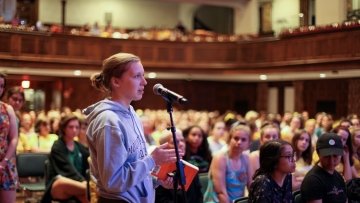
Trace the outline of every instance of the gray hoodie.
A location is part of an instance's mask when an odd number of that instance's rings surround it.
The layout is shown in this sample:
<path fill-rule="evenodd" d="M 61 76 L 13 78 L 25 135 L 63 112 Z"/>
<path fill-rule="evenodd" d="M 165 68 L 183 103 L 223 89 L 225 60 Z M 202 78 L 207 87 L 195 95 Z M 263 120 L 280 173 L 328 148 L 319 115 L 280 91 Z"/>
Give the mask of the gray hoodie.
<path fill-rule="evenodd" d="M 106 99 L 94 104 L 83 110 L 84 114 L 88 116 L 87 119 L 89 124 L 87 132 L 87 137 L 89 144 L 90 153 L 92 161 L 91 168 L 91 172 L 96 179 L 99 190 L 100 196 L 111 199 L 122 199 L 132 203 L 154 203 L 154 186 L 152 178 L 150 174 L 151 170 L 155 167 L 155 163 L 151 156 L 148 155 L 142 125 L 131 105 L 128 109 L 119 103 Z"/>

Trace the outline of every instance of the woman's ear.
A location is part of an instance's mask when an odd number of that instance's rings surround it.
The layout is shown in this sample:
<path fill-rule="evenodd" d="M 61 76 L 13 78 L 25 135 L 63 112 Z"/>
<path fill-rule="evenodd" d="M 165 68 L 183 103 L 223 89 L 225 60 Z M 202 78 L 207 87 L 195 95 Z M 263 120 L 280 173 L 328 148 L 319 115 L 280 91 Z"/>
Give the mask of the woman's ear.
<path fill-rule="evenodd" d="M 112 86 L 118 88 L 116 87 L 120 87 L 120 79 L 115 77 L 112 77 L 111 80 L 111 84 Z"/>

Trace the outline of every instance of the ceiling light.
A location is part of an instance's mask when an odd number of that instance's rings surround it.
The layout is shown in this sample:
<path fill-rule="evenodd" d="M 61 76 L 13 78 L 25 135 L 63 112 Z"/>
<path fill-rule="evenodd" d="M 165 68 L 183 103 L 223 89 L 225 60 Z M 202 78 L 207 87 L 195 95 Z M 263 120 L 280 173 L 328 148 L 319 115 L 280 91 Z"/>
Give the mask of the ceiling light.
<path fill-rule="evenodd" d="M 152 78 L 150 79 L 155 78 L 156 78 L 157 74 L 155 72 L 151 72 L 149 73 L 148 74 L 148 78 Z"/>
<path fill-rule="evenodd" d="M 324 73 L 320 73 L 319 77 L 322 78 L 326 78 L 326 74 Z"/>
<path fill-rule="evenodd" d="M 263 75 L 265 74 L 259 76 L 260 80 L 267 80 L 268 79 L 267 75 Z"/>
<path fill-rule="evenodd" d="M 26 89 L 30 87 L 30 81 L 28 80 L 23 80 L 21 83 L 22 88 Z"/>
<path fill-rule="evenodd" d="M 76 70 L 72 73 L 76 76 L 80 76 L 82 74 L 81 70 Z"/>

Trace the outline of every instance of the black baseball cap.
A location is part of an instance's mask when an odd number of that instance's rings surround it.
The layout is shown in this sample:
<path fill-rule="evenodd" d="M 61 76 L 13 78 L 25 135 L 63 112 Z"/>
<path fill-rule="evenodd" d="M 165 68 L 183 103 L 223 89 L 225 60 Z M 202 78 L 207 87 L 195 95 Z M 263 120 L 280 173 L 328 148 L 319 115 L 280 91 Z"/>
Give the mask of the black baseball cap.
<path fill-rule="evenodd" d="M 320 157 L 332 155 L 343 155 L 344 151 L 344 147 L 340 138 L 337 134 L 333 133 L 325 133 L 321 135 L 317 141 L 316 148 Z"/>

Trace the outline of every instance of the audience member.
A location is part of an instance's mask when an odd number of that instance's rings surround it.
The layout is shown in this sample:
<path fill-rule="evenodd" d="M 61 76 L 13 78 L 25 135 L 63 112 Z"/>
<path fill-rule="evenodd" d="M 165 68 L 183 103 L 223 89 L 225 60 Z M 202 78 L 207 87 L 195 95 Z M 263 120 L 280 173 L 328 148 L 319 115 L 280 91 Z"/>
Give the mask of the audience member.
<path fill-rule="evenodd" d="M 320 119 L 319 128 L 318 126 L 315 130 L 316 135 L 319 137 L 323 134 L 326 133 L 330 132 L 332 129 L 333 120 L 331 115 L 329 114 L 319 114 Z"/>
<path fill-rule="evenodd" d="M 49 157 L 48 176 L 47 185 L 47 189 L 43 197 L 42 202 L 51 202 L 51 200 L 66 200 L 73 197 L 83 203 L 88 202 L 86 194 L 87 185 L 86 178 L 87 176 L 86 171 L 89 167 L 88 162 L 89 153 L 86 147 L 74 140 L 75 137 L 79 134 L 80 128 L 80 124 L 79 119 L 75 116 L 67 115 L 61 119 L 59 138 L 52 147 Z"/>
<path fill-rule="evenodd" d="M 319 137 L 316 146 L 316 150 L 320 158 L 319 161 L 306 175 L 301 186 L 301 196 L 303 201 L 308 202 L 322 202 L 343 203 L 347 202 L 345 181 L 344 180 L 340 173 L 335 170 L 336 166 L 340 163 L 341 157 L 344 153 L 344 149 L 343 145 L 339 136 L 333 133 L 326 133 Z"/>
<path fill-rule="evenodd" d="M 27 152 L 31 151 L 31 149 L 30 140 L 35 139 L 37 138 L 32 138 L 37 136 L 37 135 L 34 130 L 34 127 L 32 118 L 30 114 L 28 113 L 23 113 L 22 115 L 20 125 L 21 123 L 20 129 L 19 138 L 17 146 L 17 152 Z"/>
<path fill-rule="evenodd" d="M 313 147 L 315 147 L 316 143 L 316 142 L 318 138 L 315 132 L 316 124 L 316 120 L 314 119 L 309 119 L 305 122 L 304 129 L 311 137 L 311 142 Z"/>
<path fill-rule="evenodd" d="M 360 174 L 360 127 L 355 127 L 351 129 L 351 136 L 353 147 L 353 154 L 354 166 L 358 175 Z"/>
<path fill-rule="evenodd" d="M 49 124 L 47 120 L 43 118 L 38 118 L 38 119 L 35 124 L 35 132 L 38 136 L 32 136 L 30 140 L 29 139 L 29 144 L 32 152 L 38 152 L 49 153 L 54 143 L 58 138 L 58 136 L 54 134 L 50 134 L 50 129 Z"/>
<path fill-rule="evenodd" d="M 308 132 L 304 130 L 299 130 L 297 131 L 296 131 L 292 140 L 292 145 L 296 155 L 296 167 L 295 171 L 293 175 L 292 185 L 292 189 L 295 191 L 300 189 L 301 184 L 306 174 L 312 167 L 312 155 L 313 151 L 312 149 L 311 138 Z"/>
<path fill-rule="evenodd" d="M 191 163 L 199 167 L 199 171 L 200 173 L 204 172 L 208 172 L 212 158 L 210 148 L 209 150 L 209 145 L 207 141 L 207 137 L 205 133 L 199 126 L 194 125 L 189 127 L 183 131 L 184 137 L 185 137 L 186 145 L 185 159 L 189 161 Z"/>
<path fill-rule="evenodd" d="M 204 196 L 204 202 L 232 202 L 236 199 L 244 196 L 245 192 L 245 188 L 250 185 L 251 179 L 249 175 L 249 160 L 248 155 L 243 153 L 243 152 L 249 148 L 250 140 L 250 136 L 251 132 L 249 127 L 245 125 L 239 125 L 233 127 L 230 131 L 229 135 L 228 146 L 228 150 L 225 152 L 221 152 L 215 155 L 212 161 L 209 172 L 209 181 L 207 189 Z"/>
<path fill-rule="evenodd" d="M 16 155 L 15 157 L 16 149 L 16 145 L 18 141 L 18 129 L 15 112 L 11 106 L 5 103 L 0 101 L 0 125 L 1 129 L 0 134 L 0 203 L 14 203 L 16 199 L 16 190 L 19 184 L 17 171 L 16 166 Z M 0 74 L 0 98 L 2 97 L 6 86 L 6 75 L 1 73 Z"/>
<path fill-rule="evenodd" d="M 226 134 L 225 127 L 225 123 L 222 121 L 216 121 L 212 127 L 210 135 L 207 139 L 208 143 L 209 143 L 209 147 L 213 156 L 215 153 L 219 152 L 225 145 L 226 147 L 226 143 L 224 140 L 225 132 Z"/>
<path fill-rule="evenodd" d="M 283 128 L 282 127 L 281 134 L 281 139 L 290 143 L 291 143 L 293 137 L 295 132 L 296 131 L 303 128 L 303 123 L 302 118 L 298 115 L 296 115 L 291 118 L 290 125 Z"/>
<path fill-rule="evenodd" d="M 152 121 L 146 116 L 141 116 L 140 119 L 144 130 L 144 134 L 146 142 L 148 146 L 148 147 L 153 146 L 157 145 L 156 144 L 155 140 L 153 139 L 152 134 L 154 130 L 154 125 Z"/>
<path fill-rule="evenodd" d="M 264 145 L 267 142 L 273 140 L 279 139 L 280 135 L 279 134 L 279 127 L 271 123 L 266 123 L 261 127 L 260 132 L 260 146 Z M 255 173 L 255 171 L 259 169 L 260 165 L 259 158 L 260 151 L 258 150 L 251 152 L 249 156 L 249 172 L 251 179 Z"/>
<path fill-rule="evenodd" d="M 185 194 L 186 196 L 186 202 L 184 199 L 182 190 L 177 190 L 176 193 L 176 200 L 178 201 L 175 201 L 174 190 L 165 188 L 161 185 L 156 188 L 156 192 L 155 203 L 171 203 L 175 202 L 184 203 L 188 202 L 201 203 L 203 202 L 203 196 L 201 191 L 201 187 L 202 187 L 200 183 L 199 177 L 197 174 Z M 159 140 L 160 144 L 161 145 L 165 143 L 169 143 L 168 148 L 174 148 L 174 144 L 172 134 L 170 130 L 164 130 L 163 135 Z M 183 151 L 184 152 L 186 150 L 186 146 L 184 138 L 181 131 L 178 129 L 176 129 L 176 140 L 179 151 Z"/>
<path fill-rule="evenodd" d="M 262 202 L 269 203 L 276 202 L 289 203 L 294 202 L 294 198 L 292 194 L 292 178 L 291 173 L 295 171 L 295 156 L 294 151 L 291 145 L 285 141 L 279 140 L 273 140 L 268 142 L 261 146 L 260 151 L 260 167 L 255 173 L 253 178 L 254 180 L 251 184 L 249 192 L 249 203 Z"/>
<path fill-rule="evenodd" d="M 339 164 L 336 169 L 340 174 L 342 174 L 345 180 L 348 181 L 354 178 L 358 178 L 359 177 L 354 166 L 353 154 L 354 154 L 352 141 L 351 137 L 351 133 L 347 127 L 339 126 L 333 130 L 333 132 L 340 136 L 342 143 L 344 147 L 344 153 Z"/>
<path fill-rule="evenodd" d="M 9 88 L 7 92 L 7 100 L 8 104 L 12 106 L 15 112 L 17 117 L 17 122 L 19 128 L 20 126 L 21 114 L 21 110 L 25 101 L 25 95 L 24 90 L 22 87 L 18 86 L 14 86 L 10 88 Z"/>

